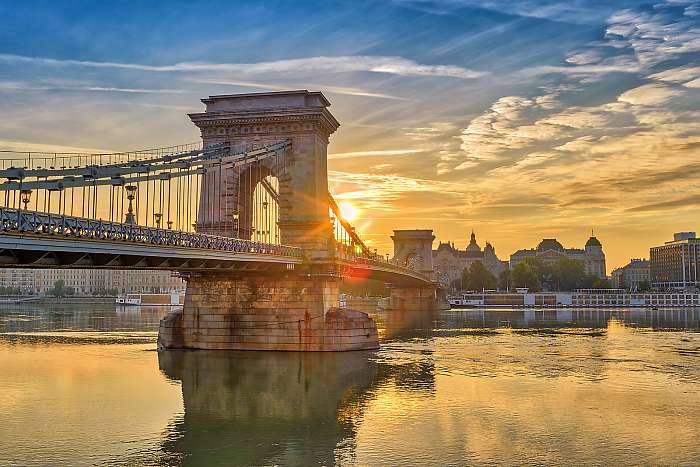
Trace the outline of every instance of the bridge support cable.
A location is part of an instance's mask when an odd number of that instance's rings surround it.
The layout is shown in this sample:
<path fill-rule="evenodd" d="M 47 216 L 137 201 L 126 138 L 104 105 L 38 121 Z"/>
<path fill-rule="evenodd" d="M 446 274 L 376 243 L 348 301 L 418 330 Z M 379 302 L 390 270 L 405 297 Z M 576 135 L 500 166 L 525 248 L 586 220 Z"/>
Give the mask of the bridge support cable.
<path fill-rule="evenodd" d="M 346 254 L 353 256 L 360 256 L 368 258 L 373 258 L 377 257 L 376 252 L 372 252 L 369 248 L 357 233 L 355 227 L 342 217 L 341 209 L 330 192 L 328 194 L 329 210 L 334 230 L 334 235 L 340 252 Z"/>
<path fill-rule="evenodd" d="M 233 147 L 227 143 L 211 145 L 205 148 L 195 144 L 140 151 L 106 154 L 55 153 L 51 154 L 23 153 L 0 151 L 0 207 L 61 216 L 77 216 L 81 218 L 182 231 L 202 230 L 231 237 L 246 235 L 257 240 L 279 241 L 277 198 L 270 193 L 270 186 L 277 183 L 272 169 L 279 166 L 279 156 L 291 146 L 290 140 L 260 147 Z M 255 192 L 261 184 L 263 191 Z M 249 225 L 241 225 L 243 219 Z"/>

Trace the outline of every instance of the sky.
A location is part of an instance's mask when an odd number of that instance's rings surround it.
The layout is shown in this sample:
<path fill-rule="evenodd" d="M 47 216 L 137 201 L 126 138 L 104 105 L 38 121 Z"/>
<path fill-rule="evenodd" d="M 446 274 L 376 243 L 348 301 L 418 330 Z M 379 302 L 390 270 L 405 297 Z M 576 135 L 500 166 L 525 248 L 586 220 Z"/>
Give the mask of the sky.
<path fill-rule="evenodd" d="M 390 251 L 392 229 L 432 228 L 438 241 L 451 241 L 463 249 L 473 228 L 482 247 L 487 239 L 503 260 L 517 249 L 533 247 L 544 237 L 557 237 L 565 247 L 582 247 L 592 230 L 604 245 L 609 270 L 635 257 L 648 257 L 648 248 L 670 239 L 674 231 L 699 230 L 700 198 L 700 0 L 629 1 L 625 0 L 490 0 L 300 1 L 283 2 L 181 1 L 117 2 L 1 1 L 0 58 L 0 150 L 132 150 L 198 141 L 199 133 L 185 114 L 204 110 L 200 99 L 210 95 L 295 89 L 321 90 L 332 103 L 330 110 L 342 124 L 329 145 L 329 180 L 336 198 L 354 204 L 360 216 L 355 222 L 364 237 L 382 251 Z"/>

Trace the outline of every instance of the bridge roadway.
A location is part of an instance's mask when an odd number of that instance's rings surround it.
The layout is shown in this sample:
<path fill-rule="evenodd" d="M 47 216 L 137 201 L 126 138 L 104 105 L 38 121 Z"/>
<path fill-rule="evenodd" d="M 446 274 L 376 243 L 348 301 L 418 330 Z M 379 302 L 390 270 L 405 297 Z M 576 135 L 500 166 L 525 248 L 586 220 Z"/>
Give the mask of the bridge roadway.
<path fill-rule="evenodd" d="M 226 237 L 97 220 L 71 216 L 50 214 L 18 209 L 0 208 L 0 267 L 108 268 L 113 269 L 157 269 L 187 272 L 226 272 L 247 273 L 282 272 L 297 269 L 300 265 L 313 266 L 315 271 L 328 270 L 333 275 L 373 279 L 403 286 L 429 284 L 431 279 L 419 272 L 382 259 L 351 255 L 341 249 L 332 257 L 309 260 L 300 248 Z"/>

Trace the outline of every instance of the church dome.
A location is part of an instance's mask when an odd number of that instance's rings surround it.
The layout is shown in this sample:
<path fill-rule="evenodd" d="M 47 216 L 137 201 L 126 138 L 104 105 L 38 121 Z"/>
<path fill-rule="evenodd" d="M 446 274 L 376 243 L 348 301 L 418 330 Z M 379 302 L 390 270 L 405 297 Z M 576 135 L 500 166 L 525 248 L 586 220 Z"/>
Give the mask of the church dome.
<path fill-rule="evenodd" d="M 585 247 L 602 247 L 602 245 L 598 239 L 594 236 L 591 236 L 588 240 L 585 245 Z"/>
<path fill-rule="evenodd" d="M 562 252 L 564 251 L 564 247 L 555 239 L 544 239 L 538 244 L 537 249 L 538 252 L 542 252 L 550 250 Z"/>
<path fill-rule="evenodd" d="M 467 247 L 466 246 L 466 251 L 471 252 L 481 252 L 481 248 L 479 246 L 476 242 L 475 234 L 472 230 L 470 241 Z"/>

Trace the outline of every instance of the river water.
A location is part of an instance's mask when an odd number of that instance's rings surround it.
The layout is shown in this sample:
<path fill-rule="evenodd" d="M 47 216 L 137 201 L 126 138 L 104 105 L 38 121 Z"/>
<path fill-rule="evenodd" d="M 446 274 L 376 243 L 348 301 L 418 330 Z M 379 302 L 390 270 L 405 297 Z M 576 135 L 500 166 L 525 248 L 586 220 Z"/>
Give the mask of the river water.
<path fill-rule="evenodd" d="M 523 310 L 511 311 L 477 310 L 411 314 L 378 314 L 381 343 L 380 351 L 330 354 L 256 352 L 156 351 L 156 329 L 164 310 L 131 308 L 5 308 L 0 313 L 0 465 L 392 465 L 640 465 L 697 465 L 700 454 L 700 310 Z"/>

